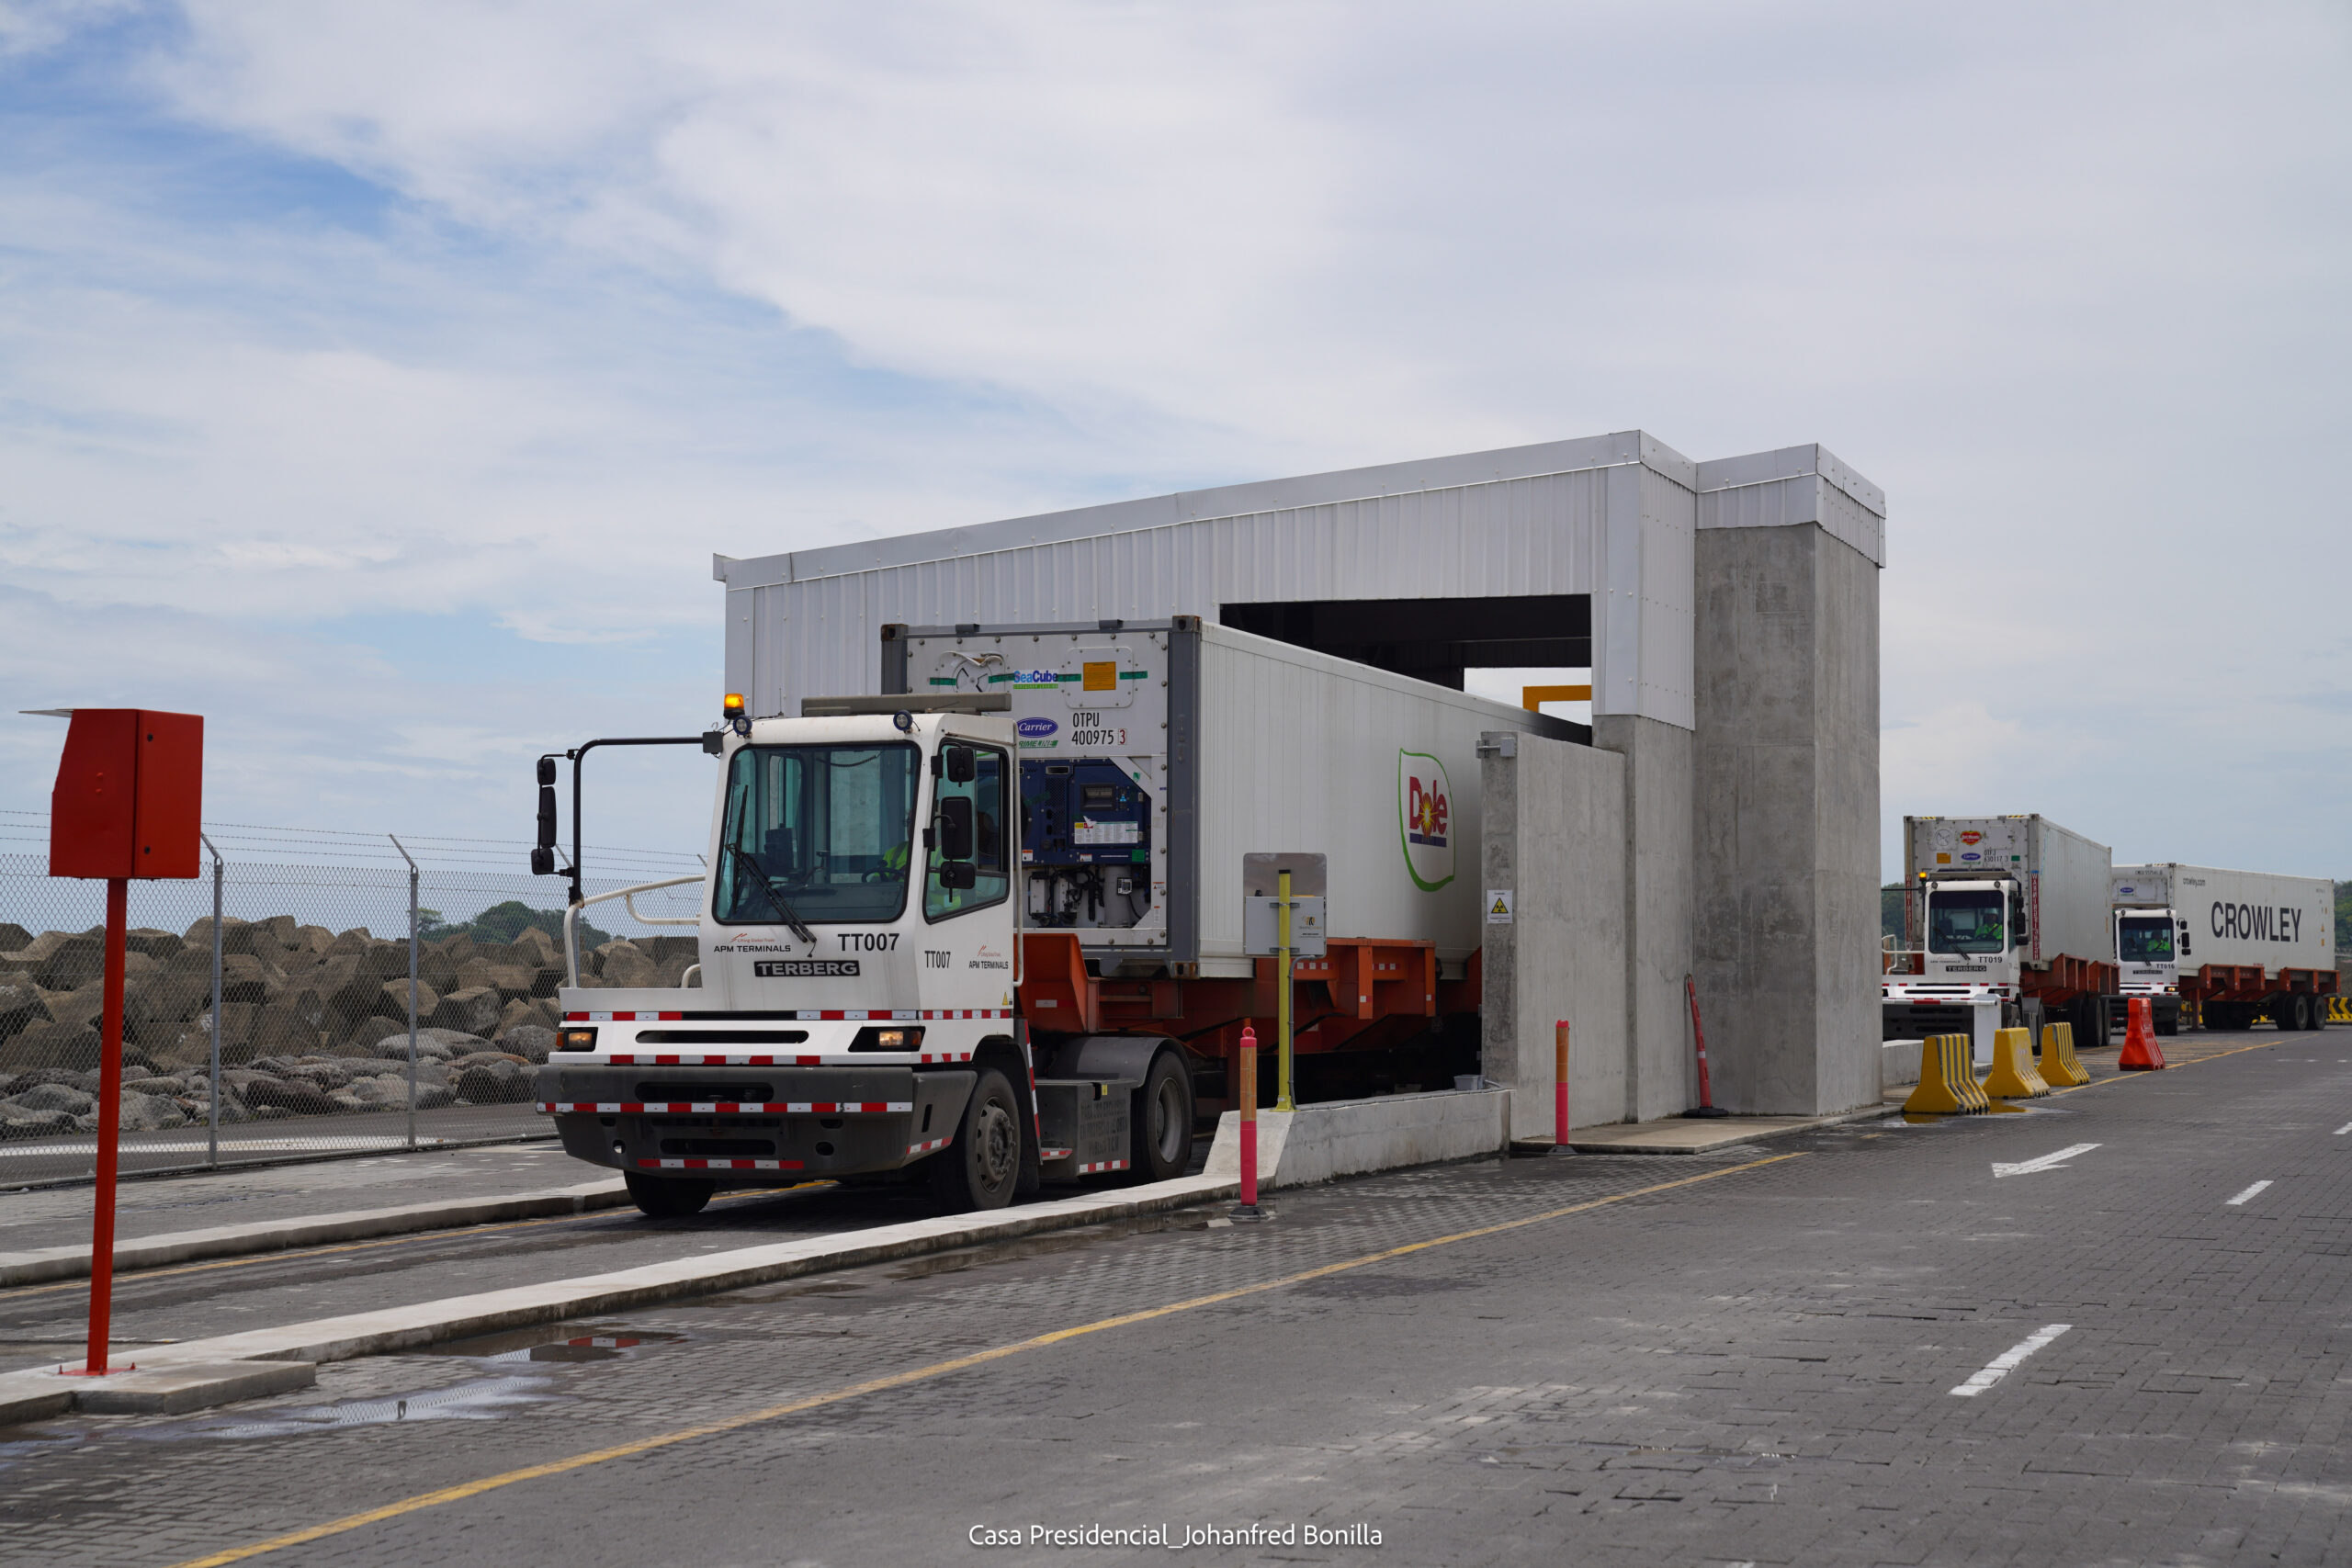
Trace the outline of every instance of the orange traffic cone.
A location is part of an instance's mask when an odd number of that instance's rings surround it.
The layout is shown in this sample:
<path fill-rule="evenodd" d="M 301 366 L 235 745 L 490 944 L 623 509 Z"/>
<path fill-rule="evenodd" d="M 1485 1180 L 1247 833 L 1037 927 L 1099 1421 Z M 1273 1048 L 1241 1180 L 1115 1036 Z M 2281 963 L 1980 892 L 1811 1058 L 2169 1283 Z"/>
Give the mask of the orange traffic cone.
<path fill-rule="evenodd" d="M 2155 1043 L 2150 1018 L 2150 1001 L 2144 998 L 2129 998 L 2127 1038 L 2117 1064 L 2120 1070 L 2160 1070 L 2168 1066 Z"/>

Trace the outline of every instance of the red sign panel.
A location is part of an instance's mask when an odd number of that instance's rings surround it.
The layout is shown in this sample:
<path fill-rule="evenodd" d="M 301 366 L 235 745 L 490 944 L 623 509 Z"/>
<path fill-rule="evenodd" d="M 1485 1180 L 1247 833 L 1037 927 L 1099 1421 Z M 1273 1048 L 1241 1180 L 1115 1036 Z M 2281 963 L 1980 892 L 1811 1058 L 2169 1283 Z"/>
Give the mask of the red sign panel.
<path fill-rule="evenodd" d="M 75 709 L 52 794 L 50 874 L 88 878 L 193 878 L 199 874 L 203 719 L 198 716 L 127 709 Z"/>

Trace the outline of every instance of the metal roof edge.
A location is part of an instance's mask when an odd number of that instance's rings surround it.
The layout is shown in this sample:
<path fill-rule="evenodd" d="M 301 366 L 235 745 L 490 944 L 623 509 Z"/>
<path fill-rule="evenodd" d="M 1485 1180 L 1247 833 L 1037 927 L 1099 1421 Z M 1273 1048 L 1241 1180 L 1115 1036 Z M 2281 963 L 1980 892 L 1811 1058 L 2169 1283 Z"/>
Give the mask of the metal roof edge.
<path fill-rule="evenodd" d="M 1694 487 L 1701 493 L 1815 475 L 1881 520 L 1887 516 L 1885 492 L 1816 443 L 1788 447 L 1702 461 L 1696 465 L 1698 480 Z"/>
<path fill-rule="evenodd" d="M 1702 466 L 1637 429 L 1600 435 L 1183 491 L 759 558 L 727 560 L 723 579 L 735 588 L 796 581 L 1212 519 L 1633 464 L 1644 465 L 1688 489 L 1696 490 Z"/>

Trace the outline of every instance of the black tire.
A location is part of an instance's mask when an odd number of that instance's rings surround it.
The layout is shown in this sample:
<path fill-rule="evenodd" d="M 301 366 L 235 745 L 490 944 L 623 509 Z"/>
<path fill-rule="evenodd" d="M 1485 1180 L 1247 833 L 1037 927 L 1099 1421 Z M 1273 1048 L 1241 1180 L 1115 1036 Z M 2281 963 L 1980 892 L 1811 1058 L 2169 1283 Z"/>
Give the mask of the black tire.
<path fill-rule="evenodd" d="M 2300 1032 L 2308 1032 L 2315 1027 L 2312 1015 L 2312 997 L 2308 994 L 2297 993 L 2289 998 L 2289 1008 L 2291 1015 L 2290 1029 Z"/>
<path fill-rule="evenodd" d="M 712 1179 L 656 1177 L 633 1171 L 624 1173 L 627 1189 L 639 1209 L 649 1217 L 673 1218 L 692 1216 L 704 1209 L 714 1194 L 717 1183 Z"/>
<path fill-rule="evenodd" d="M 1022 1169 L 1027 1115 L 1004 1075 L 993 1067 L 982 1070 L 951 1144 L 927 1162 L 932 1193 L 944 1213 L 960 1213 L 1004 1208 L 1012 1201 Z"/>
<path fill-rule="evenodd" d="M 1189 1073 L 1175 1051 L 1163 1051 L 1155 1057 L 1142 1086 L 1135 1092 L 1130 1114 L 1131 1169 L 1136 1180 L 1146 1182 L 1170 1179 L 1182 1175 L 1189 1167 L 1193 1137 L 1194 1101 Z"/>

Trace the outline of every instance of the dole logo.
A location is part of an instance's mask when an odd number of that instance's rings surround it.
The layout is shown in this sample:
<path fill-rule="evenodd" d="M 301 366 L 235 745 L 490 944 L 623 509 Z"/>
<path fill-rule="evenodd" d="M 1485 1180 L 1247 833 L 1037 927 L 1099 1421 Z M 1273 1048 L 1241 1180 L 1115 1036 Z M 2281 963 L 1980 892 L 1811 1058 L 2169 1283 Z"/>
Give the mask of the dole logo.
<path fill-rule="evenodd" d="M 1965 844 L 1973 846 L 1982 841 L 1984 835 L 1980 830 L 1965 830 L 1959 835 L 1961 841 Z"/>
<path fill-rule="evenodd" d="M 1048 717 L 1034 716 L 1020 719 L 1016 724 L 1016 732 L 1023 738 L 1044 738 L 1055 735 L 1059 728 L 1057 722 Z"/>
<path fill-rule="evenodd" d="M 1398 802 L 1401 845 L 1409 876 L 1419 889 L 1434 892 L 1454 879 L 1455 853 L 1450 784 L 1442 762 L 1433 755 L 1400 750 L 1398 765 Z"/>

